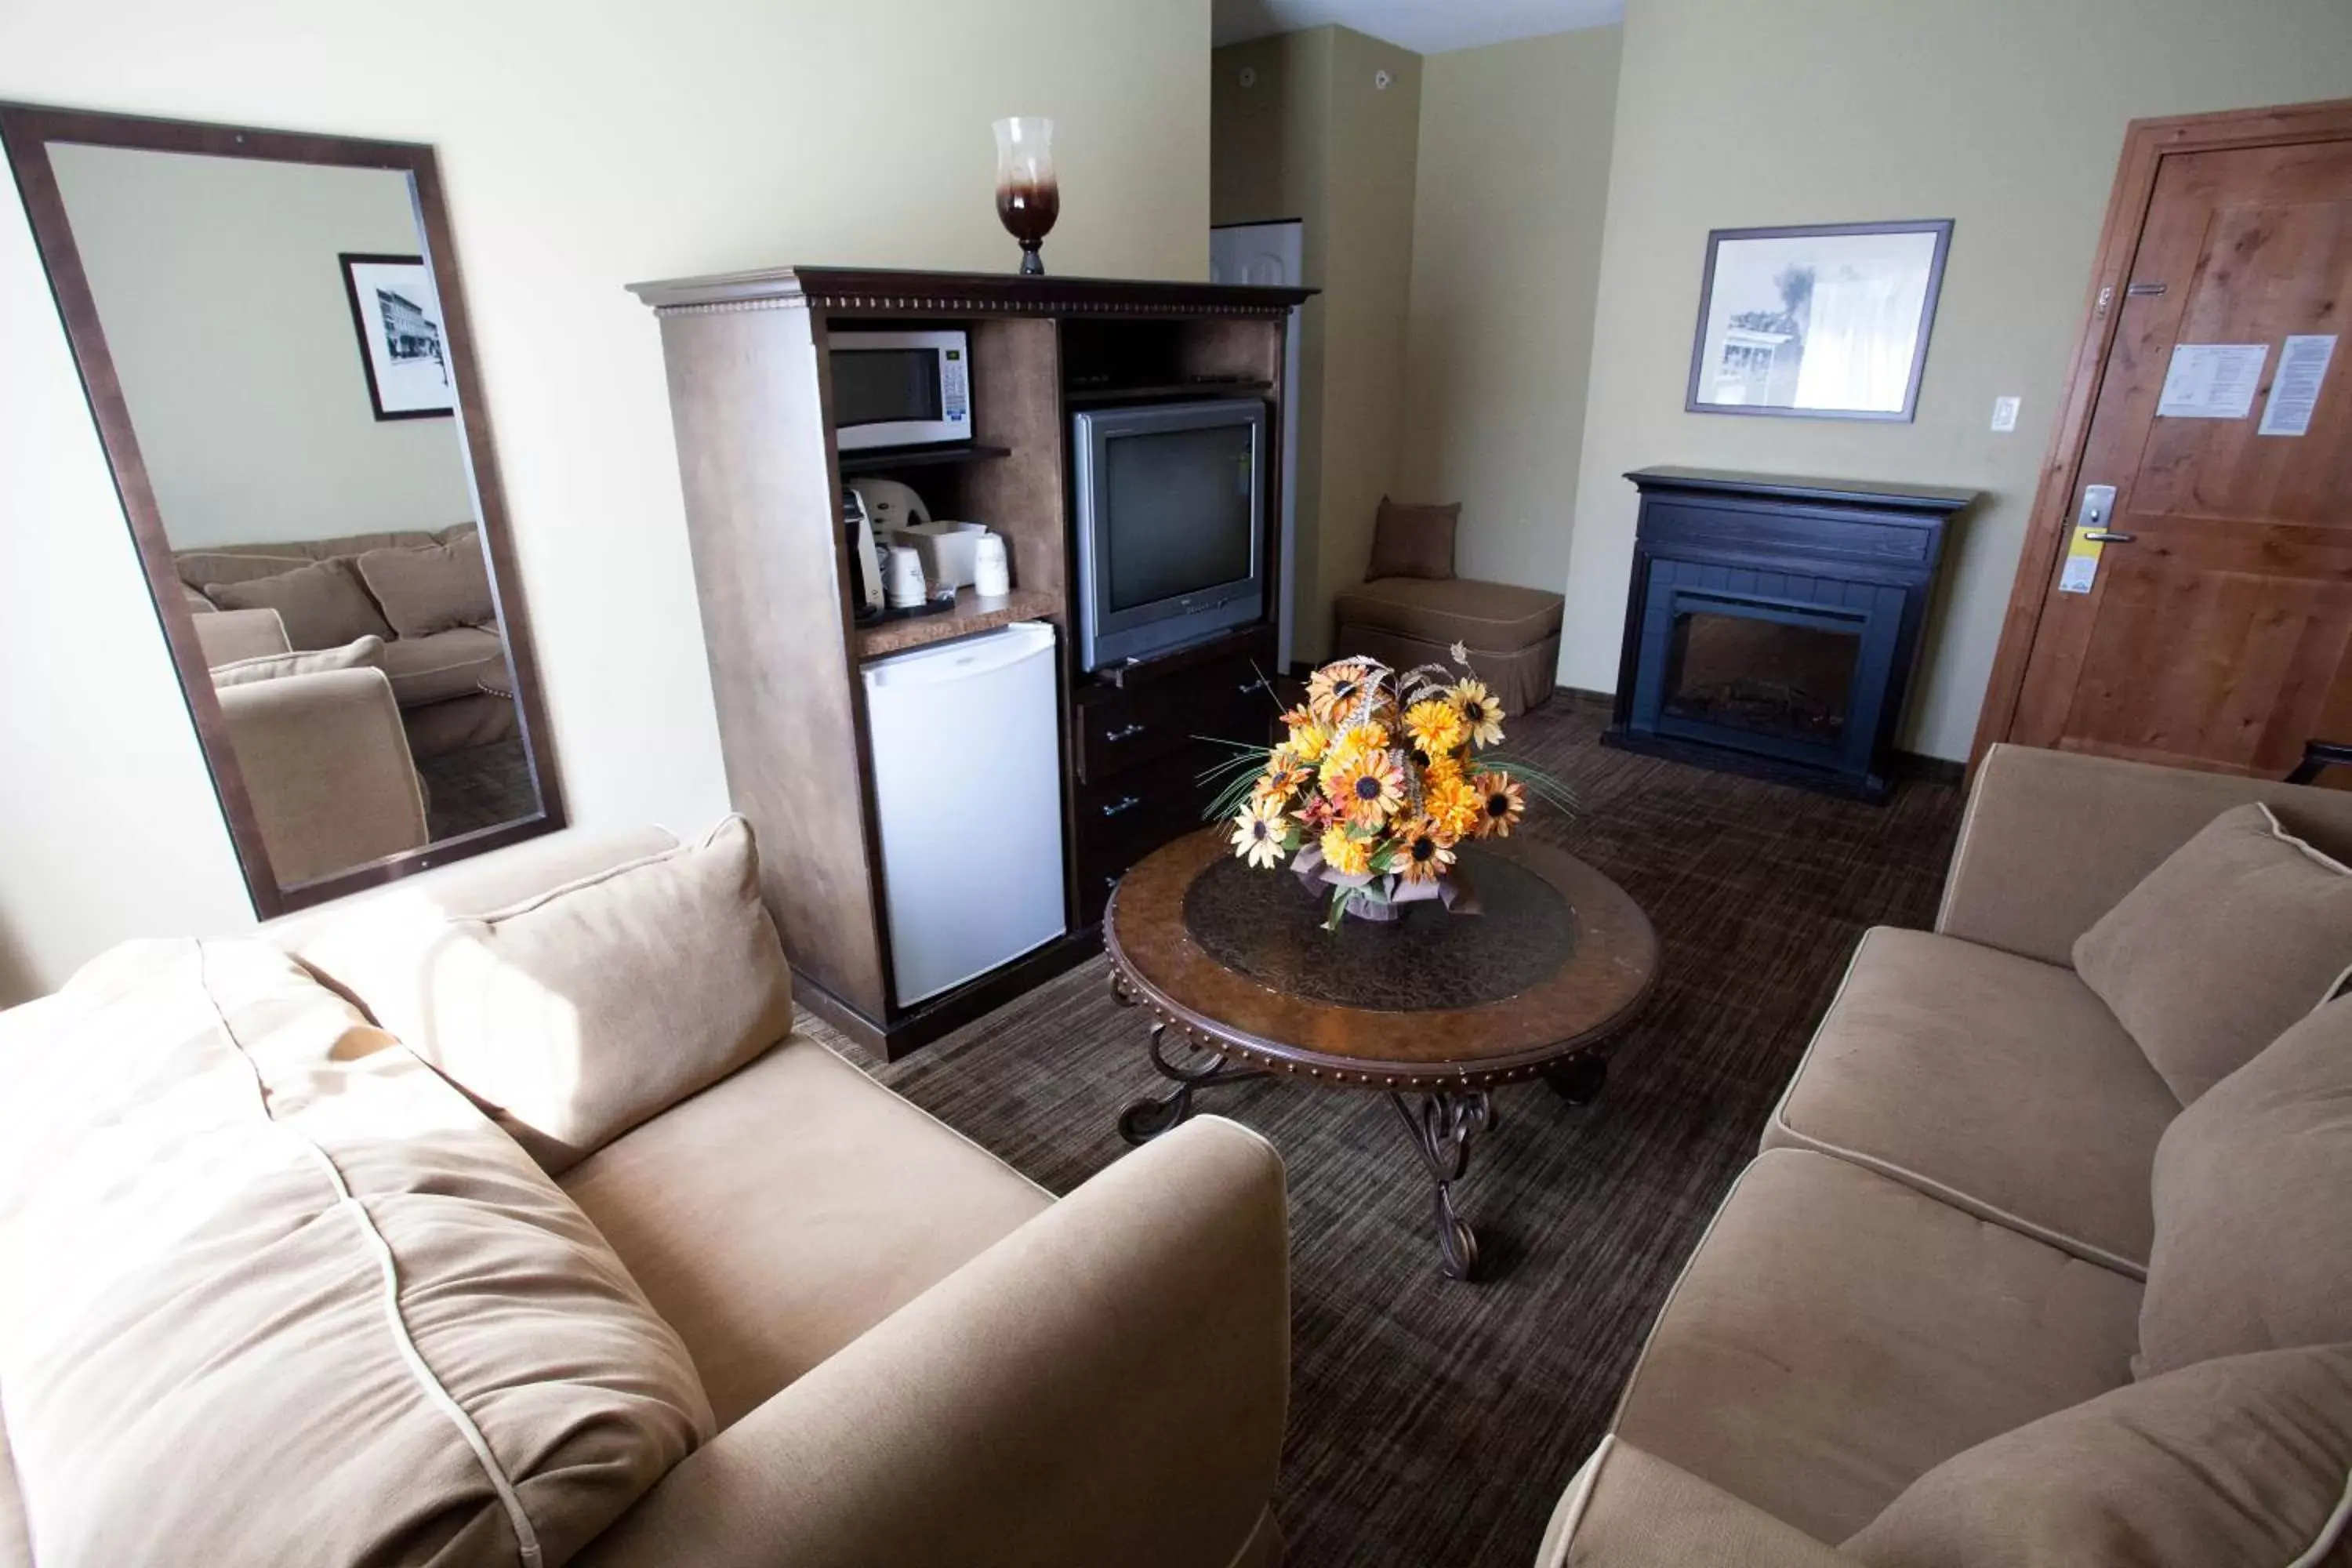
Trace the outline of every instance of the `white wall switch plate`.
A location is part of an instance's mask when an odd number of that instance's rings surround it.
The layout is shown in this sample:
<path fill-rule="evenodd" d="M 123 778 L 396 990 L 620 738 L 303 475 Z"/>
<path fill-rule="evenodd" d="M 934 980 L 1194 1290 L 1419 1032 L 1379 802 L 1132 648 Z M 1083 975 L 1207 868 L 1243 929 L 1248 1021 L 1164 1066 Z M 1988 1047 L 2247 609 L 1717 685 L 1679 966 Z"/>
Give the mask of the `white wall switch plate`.
<path fill-rule="evenodd" d="M 1991 431 L 2000 433 L 2013 432 L 2016 428 L 2021 401 L 2020 397 L 2005 395 L 1995 398 L 1990 427 Z"/>

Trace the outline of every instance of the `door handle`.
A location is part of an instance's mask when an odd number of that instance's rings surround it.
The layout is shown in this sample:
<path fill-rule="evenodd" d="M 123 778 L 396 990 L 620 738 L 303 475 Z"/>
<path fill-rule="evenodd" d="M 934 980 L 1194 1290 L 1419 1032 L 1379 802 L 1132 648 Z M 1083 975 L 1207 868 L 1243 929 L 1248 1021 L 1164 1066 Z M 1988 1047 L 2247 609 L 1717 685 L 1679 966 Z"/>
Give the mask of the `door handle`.
<path fill-rule="evenodd" d="M 2137 534 L 2098 529 L 2084 531 L 2080 537 L 2092 542 L 2105 543 L 2111 542 L 2119 543 L 2136 542 Z"/>

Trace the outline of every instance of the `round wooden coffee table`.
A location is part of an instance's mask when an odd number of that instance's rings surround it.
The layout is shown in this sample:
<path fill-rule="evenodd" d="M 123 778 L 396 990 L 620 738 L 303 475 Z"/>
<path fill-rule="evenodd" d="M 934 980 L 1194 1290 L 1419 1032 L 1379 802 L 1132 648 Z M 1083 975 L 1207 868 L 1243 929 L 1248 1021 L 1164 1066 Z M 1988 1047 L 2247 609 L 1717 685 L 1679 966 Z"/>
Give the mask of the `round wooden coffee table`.
<path fill-rule="evenodd" d="M 1229 827 L 1217 825 L 1166 846 L 1128 873 L 1114 892 L 1104 923 L 1115 998 L 1150 1011 L 1149 1059 L 1173 1089 L 1129 1106 L 1118 1121 L 1123 1137 L 1139 1144 L 1181 1123 L 1203 1089 L 1276 1075 L 1332 1089 L 1386 1092 L 1433 1177 L 1439 1247 L 1445 1274 L 1466 1279 L 1476 1263 L 1475 1235 L 1455 1211 L 1451 1189 L 1465 1173 L 1472 1139 L 1496 1124 L 1487 1089 L 1539 1077 L 1577 1104 L 1598 1094 L 1606 1075 L 1602 1044 L 1633 1018 L 1655 985 L 1659 943 L 1647 918 L 1618 885 L 1570 855 L 1523 837 L 1464 845 L 1459 867 L 1482 912 L 1454 914 L 1433 900 L 1404 907 L 1393 923 L 1346 920 L 1336 931 L 1322 925 L 1327 901 L 1288 870 L 1251 868 L 1231 853 Z"/>

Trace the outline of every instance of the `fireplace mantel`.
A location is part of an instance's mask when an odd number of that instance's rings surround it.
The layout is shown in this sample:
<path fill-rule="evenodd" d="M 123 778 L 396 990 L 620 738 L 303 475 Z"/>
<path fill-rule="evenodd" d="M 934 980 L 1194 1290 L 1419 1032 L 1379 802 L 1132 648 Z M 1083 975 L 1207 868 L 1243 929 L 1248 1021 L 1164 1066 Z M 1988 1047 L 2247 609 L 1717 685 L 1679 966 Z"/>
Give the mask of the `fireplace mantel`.
<path fill-rule="evenodd" d="M 1891 789 L 1894 743 L 1934 580 L 1952 519 L 1977 498 L 1970 490 L 1659 467 L 1628 473 L 1642 497 L 1615 710 L 1606 744 L 1883 802 Z"/>

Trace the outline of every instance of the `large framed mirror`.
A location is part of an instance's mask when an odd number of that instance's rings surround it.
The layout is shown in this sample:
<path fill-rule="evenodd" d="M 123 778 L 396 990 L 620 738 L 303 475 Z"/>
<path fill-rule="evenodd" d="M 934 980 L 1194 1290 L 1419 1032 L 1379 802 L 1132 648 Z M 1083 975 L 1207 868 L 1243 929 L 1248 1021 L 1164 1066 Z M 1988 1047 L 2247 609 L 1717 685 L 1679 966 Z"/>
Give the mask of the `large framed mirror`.
<path fill-rule="evenodd" d="M 267 918 L 562 827 L 563 809 L 440 181 L 430 147 L 0 103 L 0 134 L 69 339 L 137 550 L 257 912 Z"/>

